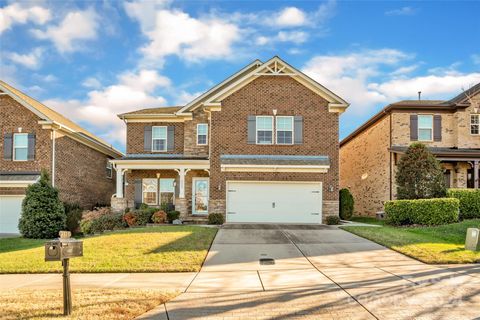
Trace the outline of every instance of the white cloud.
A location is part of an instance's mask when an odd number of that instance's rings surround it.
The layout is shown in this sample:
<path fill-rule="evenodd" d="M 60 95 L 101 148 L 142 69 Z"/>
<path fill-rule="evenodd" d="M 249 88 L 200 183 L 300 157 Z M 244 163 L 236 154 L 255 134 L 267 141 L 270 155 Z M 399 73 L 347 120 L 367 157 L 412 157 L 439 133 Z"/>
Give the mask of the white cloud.
<path fill-rule="evenodd" d="M 151 4 L 143 2 L 130 2 L 125 4 L 125 9 L 128 15 L 133 19 L 137 20 L 140 24 L 142 31 L 149 40 L 148 44 L 140 49 L 148 61 L 162 63 L 164 58 L 169 55 L 176 55 L 190 61 L 197 61 L 203 59 L 211 59 L 224 58 L 233 54 L 232 49 L 233 44 L 240 39 L 240 30 L 238 26 L 219 17 L 210 16 L 201 18 L 195 18 L 184 12 L 176 9 L 159 9 Z"/>
<path fill-rule="evenodd" d="M 277 35 L 276 39 L 281 42 L 292 42 L 298 44 L 306 42 L 308 38 L 308 34 L 306 32 L 300 31 L 280 31 Z"/>
<path fill-rule="evenodd" d="M 52 41 L 59 52 L 63 53 L 76 51 L 82 49 L 81 44 L 83 41 L 96 39 L 99 25 L 99 17 L 93 8 L 91 8 L 84 10 L 72 11 L 68 13 L 59 24 L 47 27 L 46 31 L 38 29 L 32 30 L 32 34 L 39 39 Z"/>
<path fill-rule="evenodd" d="M 305 12 L 295 7 L 287 7 L 282 10 L 274 19 L 274 24 L 278 26 L 284 27 L 301 26 L 307 23 L 307 16 Z"/>
<path fill-rule="evenodd" d="M 101 84 L 99 80 L 94 77 L 88 77 L 82 82 L 82 86 L 88 88 L 92 88 L 97 89 L 101 88 Z"/>
<path fill-rule="evenodd" d="M 407 6 L 397 9 L 390 10 L 385 12 L 385 15 L 392 16 L 409 16 L 414 15 L 416 14 L 418 10 L 415 8 Z"/>
<path fill-rule="evenodd" d="M 178 93 L 177 92 L 175 103 L 177 105 L 182 106 L 190 102 L 202 94 L 202 92 L 198 92 L 190 93 L 184 90 L 183 90 Z"/>
<path fill-rule="evenodd" d="M 30 53 L 26 54 L 21 54 L 14 52 L 7 53 L 6 56 L 8 59 L 17 64 L 19 64 L 27 68 L 32 69 L 37 69 L 39 68 L 41 64 L 41 60 L 44 50 L 41 48 L 34 48 Z"/>
<path fill-rule="evenodd" d="M 51 19 L 51 14 L 50 10 L 37 5 L 31 6 L 27 6 L 27 1 L 22 3 L 13 3 L 2 8 L 0 8 L 0 34 L 5 31 L 11 28 L 15 24 L 26 24 L 27 22 L 31 22 L 39 25 L 43 25 Z"/>
<path fill-rule="evenodd" d="M 480 72 L 464 73 L 454 69 L 458 65 L 454 64 L 445 68 L 435 68 L 428 70 L 426 75 L 408 75 L 415 70 L 417 65 L 407 65 L 413 57 L 409 54 L 395 49 L 379 49 L 377 50 L 364 50 L 341 55 L 316 56 L 309 61 L 303 69 L 304 72 L 351 103 L 348 113 L 358 115 L 369 114 L 377 104 L 385 104 L 405 99 L 415 99 L 418 91 L 422 91 L 423 99 L 448 99 L 461 92 L 461 88 L 480 82 Z"/>
<path fill-rule="evenodd" d="M 165 77 L 152 70 L 141 70 L 137 73 L 129 72 L 125 73 L 119 76 L 117 83 L 101 89 L 93 90 L 88 93 L 88 98 L 82 101 L 78 100 L 67 100 L 53 99 L 45 101 L 45 104 L 53 107 L 61 113 L 67 115 L 73 120 L 80 121 L 95 129 L 96 132 L 100 132 L 100 136 L 111 141 L 124 143 L 124 123 L 117 118 L 117 114 L 143 108 L 164 106 L 166 102 L 164 98 L 155 94 L 155 91 L 159 88 L 171 85 L 170 81 Z"/>

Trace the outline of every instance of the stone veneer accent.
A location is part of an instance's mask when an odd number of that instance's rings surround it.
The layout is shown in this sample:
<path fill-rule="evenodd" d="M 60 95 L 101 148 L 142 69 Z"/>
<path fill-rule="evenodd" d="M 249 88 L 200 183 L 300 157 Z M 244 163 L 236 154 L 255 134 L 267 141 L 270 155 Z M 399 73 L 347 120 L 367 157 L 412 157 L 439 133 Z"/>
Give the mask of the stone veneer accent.
<path fill-rule="evenodd" d="M 326 221 L 327 217 L 332 216 L 339 216 L 339 201 L 323 201 L 322 212 L 322 223 L 326 223 Z"/>

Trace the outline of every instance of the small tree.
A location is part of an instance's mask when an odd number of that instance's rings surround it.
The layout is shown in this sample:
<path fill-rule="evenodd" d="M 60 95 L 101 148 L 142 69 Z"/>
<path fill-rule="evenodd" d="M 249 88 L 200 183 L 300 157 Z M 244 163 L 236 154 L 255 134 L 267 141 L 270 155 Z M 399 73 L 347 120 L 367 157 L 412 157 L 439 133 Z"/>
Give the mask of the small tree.
<path fill-rule="evenodd" d="M 443 175 L 443 171 L 438 160 L 431 153 L 424 144 L 418 143 L 413 143 L 407 150 L 405 154 L 400 160 L 398 164 L 398 170 L 396 174 L 397 194 L 397 199 L 423 199 L 444 197 L 446 194 L 446 188 Z"/>
<path fill-rule="evenodd" d="M 340 190 L 340 215 L 341 219 L 345 220 L 349 220 L 353 215 L 354 209 L 354 200 L 353 196 L 347 188 L 344 188 Z"/>
<path fill-rule="evenodd" d="M 19 224 L 19 229 L 22 235 L 27 238 L 37 238 L 44 239 L 57 237 L 59 231 L 65 228 L 66 222 L 66 217 L 63 204 L 59 199 L 58 190 L 51 185 L 48 174 L 45 170 L 43 170 L 39 181 L 29 186 L 26 191 L 26 196 L 23 201 L 22 206 L 22 213 Z"/>

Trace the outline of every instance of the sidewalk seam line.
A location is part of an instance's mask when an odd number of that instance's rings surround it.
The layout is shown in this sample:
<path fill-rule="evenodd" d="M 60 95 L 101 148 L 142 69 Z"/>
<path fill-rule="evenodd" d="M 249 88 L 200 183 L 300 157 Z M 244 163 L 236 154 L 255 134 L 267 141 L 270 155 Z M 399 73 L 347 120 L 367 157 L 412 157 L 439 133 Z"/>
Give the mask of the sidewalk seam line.
<path fill-rule="evenodd" d="M 266 291 L 264 286 L 260 275 L 259 270 L 257 270 L 257 274 L 262 287 L 263 291 Z"/>

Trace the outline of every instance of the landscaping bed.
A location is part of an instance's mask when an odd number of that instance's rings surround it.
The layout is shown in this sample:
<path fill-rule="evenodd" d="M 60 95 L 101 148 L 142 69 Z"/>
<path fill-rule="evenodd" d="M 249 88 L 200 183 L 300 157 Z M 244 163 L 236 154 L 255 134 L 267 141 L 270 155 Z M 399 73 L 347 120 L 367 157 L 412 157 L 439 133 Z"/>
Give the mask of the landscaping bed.
<path fill-rule="evenodd" d="M 8 320 L 12 319 L 50 319 L 60 317 L 66 319 L 73 319 L 106 320 L 113 319 L 117 320 L 126 319 L 132 319 L 175 297 L 178 293 L 170 293 L 159 290 L 117 289 L 93 289 L 73 290 L 72 294 L 73 306 L 72 315 L 68 317 L 63 317 L 63 305 L 62 290 L 47 290 L 18 289 L 14 290 L 8 290 L 0 292 L 0 308 L 1 312 L 0 319 Z"/>
<path fill-rule="evenodd" d="M 430 227 L 403 227 L 383 226 L 379 227 L 357 226 L 346 226 L 341 228 L 345 230 L 380 244 L 423 262 L 433 264 L 458 263 L 480 263 L 480 252 L 466 251 L 464 246 L 467 228 L 473 227 L 480 228 L 480 219 L 473 220 L 465 220 L 459 223 Z"/>
<path fill-rule="evenodd" d="M 160 226 L 156 227 L 132 228 L 124 230 L 107 232 L 100 235 L 81 238 L 84 242 L 84 257 L 71 259 L 70 268 L 72 272 L 182 272 L 199 271 L 217 231 L 216 228 L 189 226 Z M 18 238 L 0 239 L 0 273 L 38 273 L 61 272 L 62 268 L 60 262 L 44 262 L 44 246 L 45 240 Z"/>

